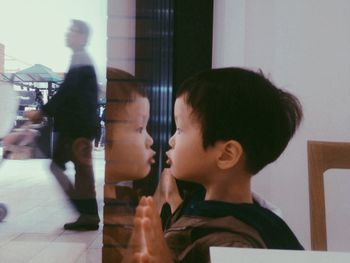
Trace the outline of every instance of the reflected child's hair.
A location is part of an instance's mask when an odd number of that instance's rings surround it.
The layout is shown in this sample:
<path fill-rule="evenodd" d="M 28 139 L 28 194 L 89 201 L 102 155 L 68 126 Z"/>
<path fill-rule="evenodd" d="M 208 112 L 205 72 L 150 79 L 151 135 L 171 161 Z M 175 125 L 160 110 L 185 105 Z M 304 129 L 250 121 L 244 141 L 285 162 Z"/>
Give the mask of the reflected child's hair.
<path fill-rule="evenodd" d="M 107 73 L 106 112 L 105 119 L 106 117 L 106 123 L 108 124 L 128 122 L 128 117 L 124 114 L 127 106 L 134 102 L 137 97 L 147 97 L 146 92 L 144 86 L 140 82 L 136 80 L 134 76 L 127 72 L 116 68 L 108 67 L 107 69 Z M 112 128 L 107 132 L 113 132 L 113 128 Z"/>
<path fill-rule="evenodd" d="M 107 96 L 108 100 L 115 100 L 121 102 L 130 102 L 134 100 L 137 95 L 142 97 L 146 97 L 145 89 L 141 83 L 135 79 L 133 75 L 125 71 L 116 68 L 108 67 L 107 70 Z"/>
<path fill-rule="evenodd" d="M 300 124 L 303 116 L 301 104 L 295 96 L 278 88 L 261 73 L 257 73 L 247 69 L 233 68 L 227 68 L 215 69 L 203 71 L 184 81 L 177 91 L 176 98 L 184 96 L 186 102 L 192 109 L 193 117 L 200 122 L 203 139 L 203 146 L 205 150 L 219 141 L 235 140 L 243 146 L 247 171 L 254 175 L 268 164 L 276 160 L 284 150 Z"/>

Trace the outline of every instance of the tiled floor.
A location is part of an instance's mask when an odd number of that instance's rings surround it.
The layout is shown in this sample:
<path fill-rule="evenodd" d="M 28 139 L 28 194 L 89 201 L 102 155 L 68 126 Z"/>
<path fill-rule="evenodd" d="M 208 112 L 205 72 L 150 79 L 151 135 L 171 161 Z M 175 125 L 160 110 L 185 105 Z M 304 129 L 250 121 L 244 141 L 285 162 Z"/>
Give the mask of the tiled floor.
<path fill-rule="evenodd" d="M 79 232 L 69 231 L 64 231 L 63 224 L 76 219 L 77 215 L 70 205 L 48 169 L 50 160 L 44 159 L 33 159 L 29 160 L 4 160 L 0 165 L 0 203 L 4 203 L 8 210 L 8 215 L 0 224 L 0 262 L 8 263 L 13 262 L 68 262 L 74 258 L 74 262 L 101 262 L 102 234 L 102 223 L 98 231 Z M 103 201 L 104 163 L 103 151 L 94 152 L 94 165 L 97 195 L 101 220 L 102 219 Z M 73 168 L 71 164 L 66 171 L 73 176 Z M 58 260 L 63 256 L 64 260 Z"/>

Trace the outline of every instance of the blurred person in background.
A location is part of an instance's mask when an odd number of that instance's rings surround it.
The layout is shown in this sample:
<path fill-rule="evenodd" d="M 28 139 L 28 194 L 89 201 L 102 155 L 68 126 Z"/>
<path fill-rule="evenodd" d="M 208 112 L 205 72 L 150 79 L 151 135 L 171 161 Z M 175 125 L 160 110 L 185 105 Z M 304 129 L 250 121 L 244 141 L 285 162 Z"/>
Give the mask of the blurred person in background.
<path fill-rule="evenodd" d="M 93 147 L 92 142 L 96 135 L 98 123 L 96 114 L 98 90 L 97 78 L 91 58 L 85 49 L 89 38 L 90 32 L 89 26 L 83 21 L 79 20 L 73 20 L 66 37 L 66 46 L 72 49 L 72 54 L 70 66 L 63 82 L 56 93 L 52 97 L 40 110 L 26 112 L 25 116 L 34 123 L 41 122 L 44 117 L 53 117 L 54 121 L 54 130 L 57 136 L 54 145 L 53 155 L 50 169 L 73 205 L 80 215 L 75 222 L 65 224 L 63 229 L 70 230 L 98 230 L 100 219 L 98 213 L 92 157 L 92 151 Z M 75 179 L 73 184 L 65 174 L 66 164 L 69 160 L 73 162 L 75 169 Z"/>

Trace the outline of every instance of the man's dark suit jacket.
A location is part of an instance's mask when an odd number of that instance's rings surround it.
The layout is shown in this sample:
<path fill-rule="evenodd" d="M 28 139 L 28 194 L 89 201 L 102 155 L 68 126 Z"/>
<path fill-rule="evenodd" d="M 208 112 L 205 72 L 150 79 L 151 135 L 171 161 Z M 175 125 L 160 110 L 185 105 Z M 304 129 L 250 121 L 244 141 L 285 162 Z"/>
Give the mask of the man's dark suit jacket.
<path fill-rule="evenodd" d="M 78 66 L 70 69 L 66 75 L 56 94 L 41 108 L 44 114 L 54 118 L 54 130 L 67 136 L 72 138 L 85 137 L 91 139 L 95 137 L 97 126 L 97 118 L 96 113 L 98 89 L 96 74 L 93 66 Z"/>

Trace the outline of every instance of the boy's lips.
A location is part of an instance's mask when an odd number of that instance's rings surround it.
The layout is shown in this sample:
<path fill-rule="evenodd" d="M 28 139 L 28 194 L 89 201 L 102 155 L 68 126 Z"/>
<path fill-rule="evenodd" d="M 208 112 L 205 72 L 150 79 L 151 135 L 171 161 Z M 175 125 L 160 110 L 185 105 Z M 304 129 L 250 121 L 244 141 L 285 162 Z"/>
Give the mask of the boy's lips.
<path fill-rule="evenodd" d="M 149 162 L 150 164 L 154 164 L 155 162 L 155 157 L 154 159 L 155 153 L 156 152 L 152 152 L 150 159 L 149 157 Z"/>
<path fill-rule="evenodd" d="M 167 163 L 170 167 L 172 163 L 172 161 L 170 155 L 170 151 L 168 151 L 167 150 L 166 155 L 168 158 L 166 161 L 166 165 Z"/>

